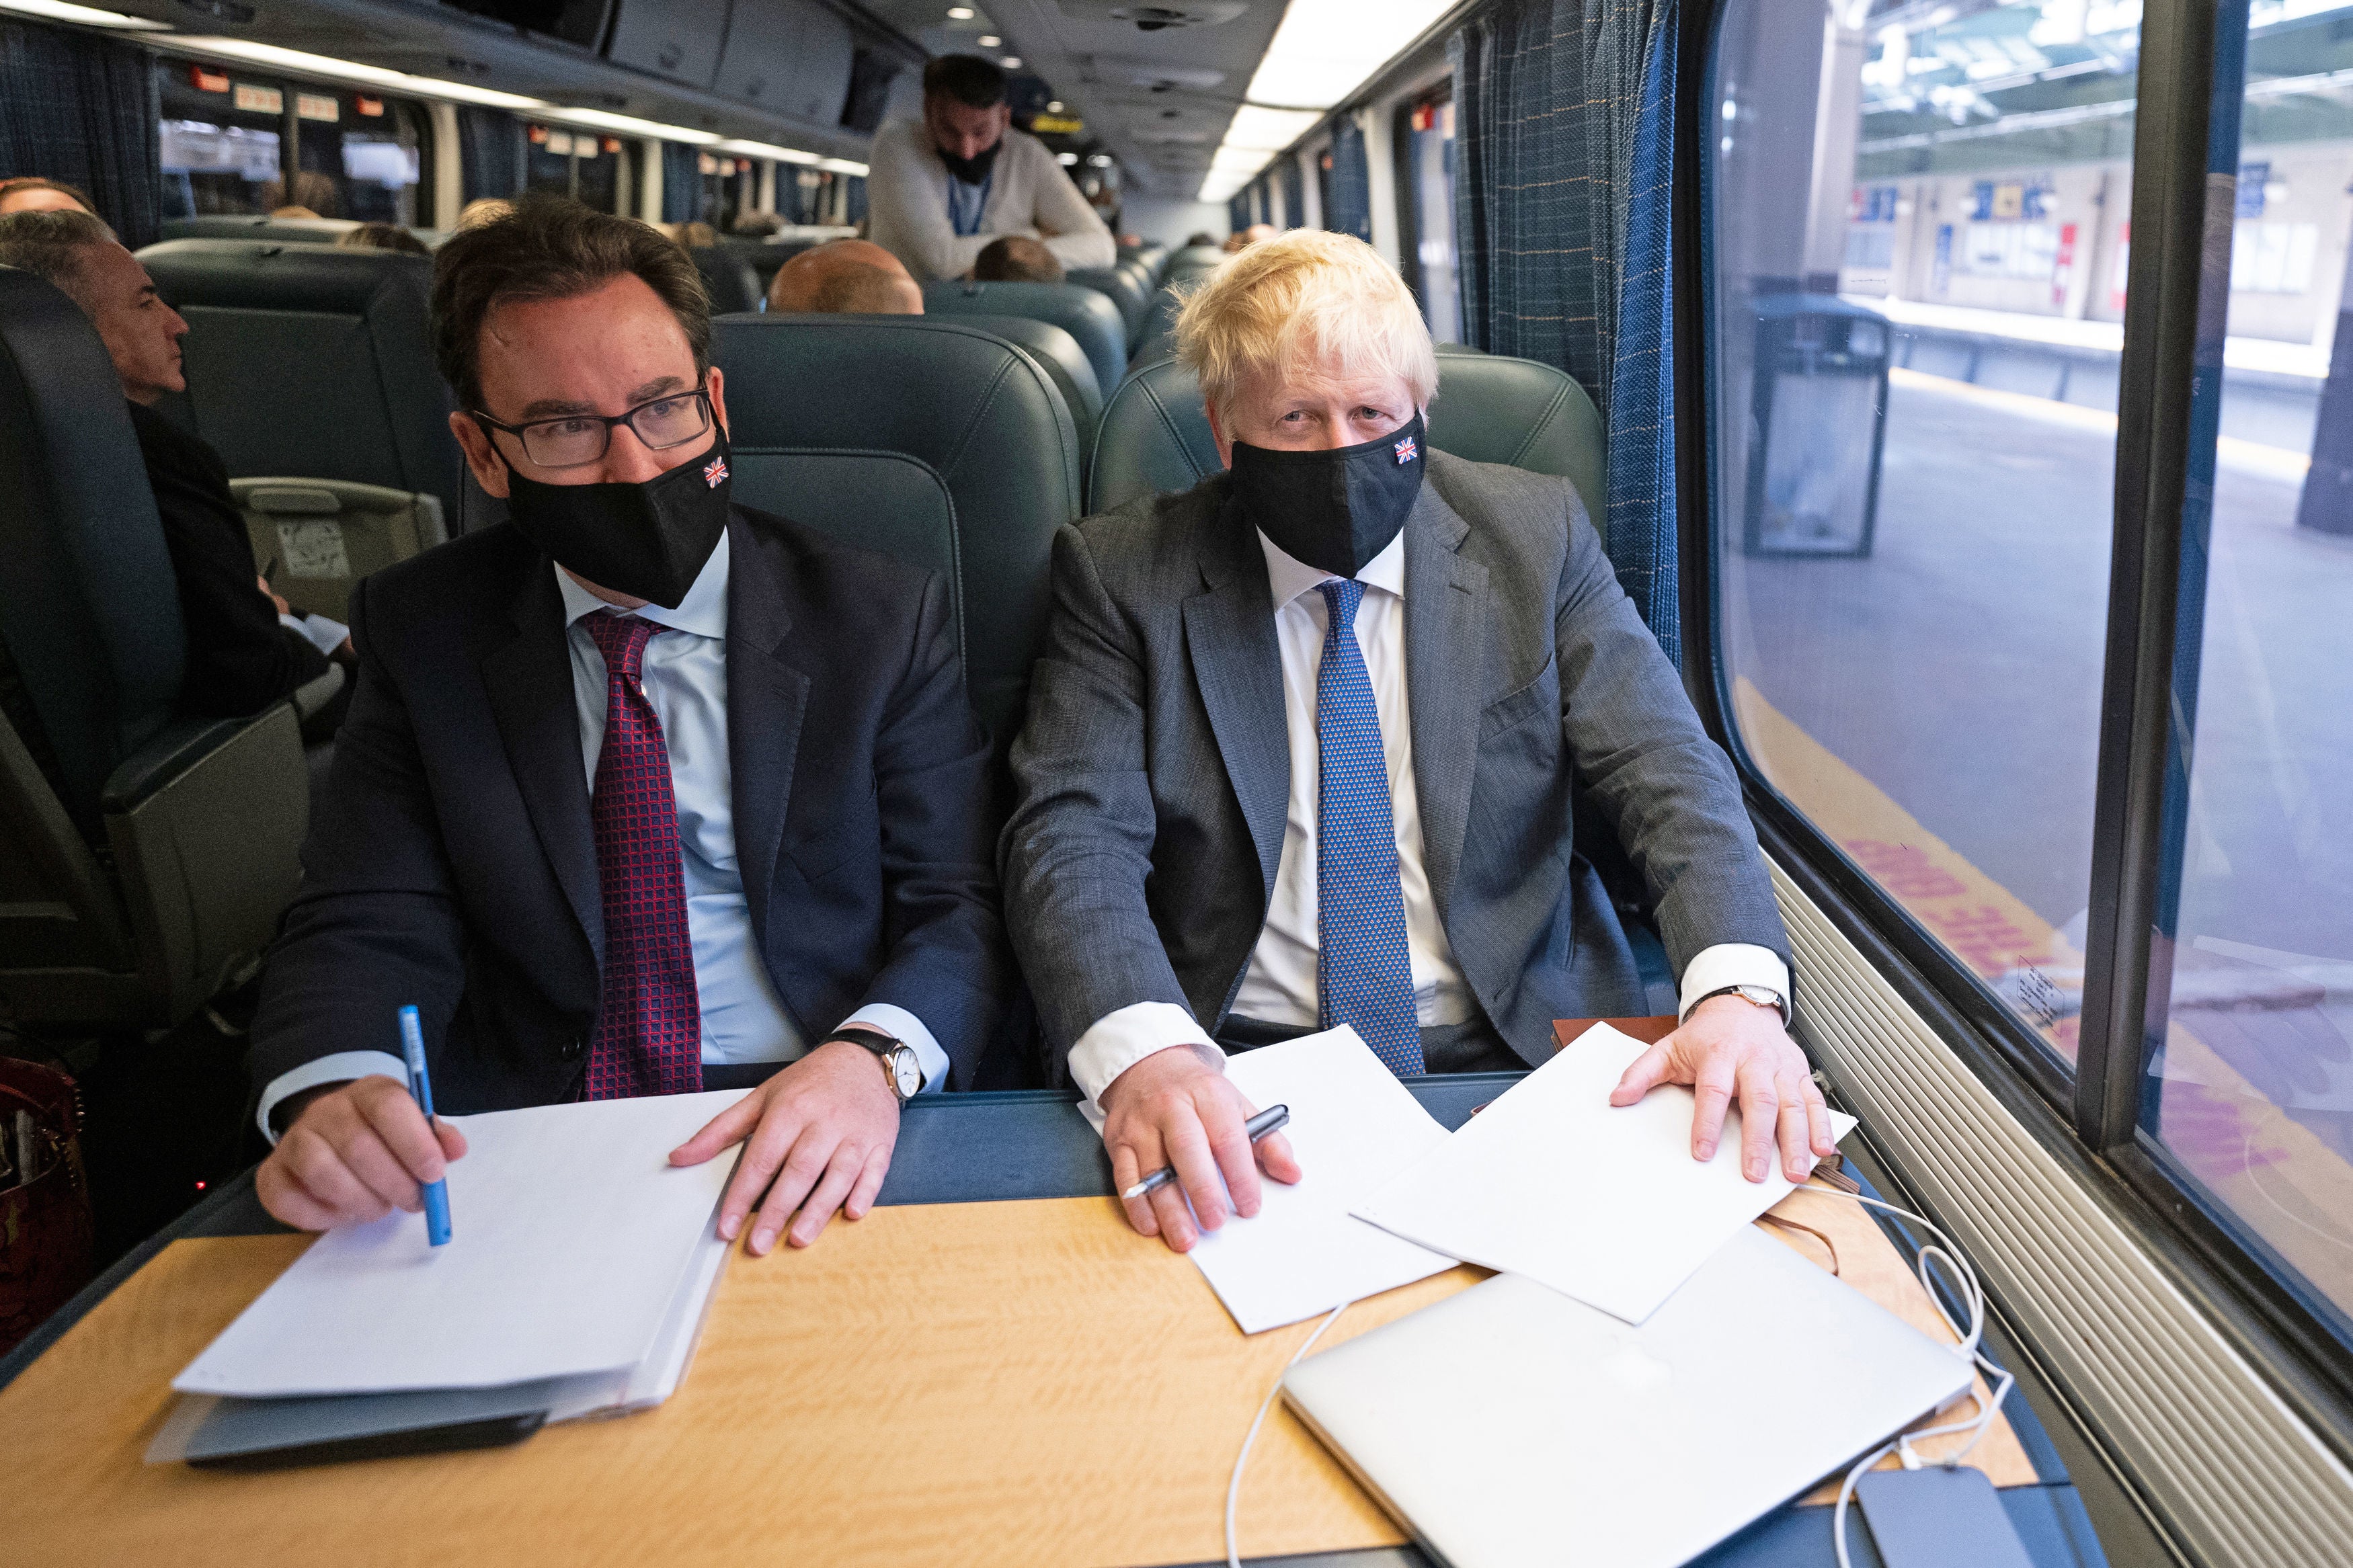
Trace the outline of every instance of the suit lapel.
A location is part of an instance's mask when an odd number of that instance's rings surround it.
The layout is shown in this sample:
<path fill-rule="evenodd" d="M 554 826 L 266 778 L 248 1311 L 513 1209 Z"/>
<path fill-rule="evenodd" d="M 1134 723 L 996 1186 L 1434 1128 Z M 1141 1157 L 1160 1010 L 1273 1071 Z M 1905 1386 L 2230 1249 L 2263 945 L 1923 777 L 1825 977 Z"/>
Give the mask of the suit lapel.
<path fill-rule="evenodd" d="M 1426 481 L 1406 525 L 1406 646 L 1410 727 L 1426 874 L 1441 917 L 1445 914 L 1465 835 L 1485 685 L 1485 616 L 1487 568 L 1457 553 L 1470 531 L 1463 521 Z"/>
<path fill-rule="evenodd" d="M 756 532 L 731 518 L 726 663 L 731 794 L 738 868 L 754 931 L 765 957 L 768 951 L 765 921 L 810 683 L 807 674 L 786 660 L 784 645 L 795 621 L 790 606 L 792 585 Z"/>
<path fill-rule="evenodd" d="M 601 963 L 603 942 L 599 880 L 562 599 L 546 557 L 534 555 L 510 610 L 515 635 L 485 655 L 480 664 L 487 693 L 510 765 L 538 838 L 581 929 Z"/>
<path fill-rule="evenodd" d="M 1199 525 L 1198 555 L 1205 588 L 1183 604 L 1187 652 L 1210 725 L 1260 859 L 1264 894 L 1271 893 L 1287 821 L 1290 763 L 1280 654 L 1263 555 L 1253 533 L 1227 506 L 1220 506 Z"/>

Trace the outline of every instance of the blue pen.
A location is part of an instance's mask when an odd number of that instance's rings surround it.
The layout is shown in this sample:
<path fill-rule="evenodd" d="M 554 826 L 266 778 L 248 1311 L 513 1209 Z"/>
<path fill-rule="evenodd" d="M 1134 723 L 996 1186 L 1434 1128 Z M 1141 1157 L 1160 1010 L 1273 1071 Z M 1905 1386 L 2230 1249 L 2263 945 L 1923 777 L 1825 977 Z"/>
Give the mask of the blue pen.
<path fill-rule="evenodd" d="M 399 1027 L 413 1095 L 430 1124 L 435 1115 L 418 1011 L 415 1005 L 406 1005 L 399 1010 Z M 439 1247 L 450 1241 L 451 1230 L 446 1181 L 437 1180 L 423 1186 L 423 1198 L 429 1246 Z"/>

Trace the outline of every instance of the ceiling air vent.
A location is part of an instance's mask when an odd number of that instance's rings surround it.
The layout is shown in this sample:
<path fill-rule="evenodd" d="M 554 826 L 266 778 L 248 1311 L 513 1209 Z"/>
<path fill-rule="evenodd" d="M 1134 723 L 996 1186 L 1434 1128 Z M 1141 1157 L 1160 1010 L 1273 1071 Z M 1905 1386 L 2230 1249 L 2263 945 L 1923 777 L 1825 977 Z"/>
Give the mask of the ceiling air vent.
<path fill-rule="evenodd" d="M 1057 0 L 1058 8 L 1072 20 L 1124 23 L 1145 32 L 1218 25 L 1234 20 L 1249 8 L 1241 0 L 1167 0 L 1159 4 L 1136 4 L 1127 0 Z"/>

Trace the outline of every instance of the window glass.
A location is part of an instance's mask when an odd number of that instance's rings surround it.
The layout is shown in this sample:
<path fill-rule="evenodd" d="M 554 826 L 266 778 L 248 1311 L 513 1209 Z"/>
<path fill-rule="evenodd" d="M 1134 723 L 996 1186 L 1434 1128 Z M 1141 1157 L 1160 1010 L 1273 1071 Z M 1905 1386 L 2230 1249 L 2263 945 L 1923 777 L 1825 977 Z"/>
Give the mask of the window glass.
<path fill-rule="evenodd" d="M 2172 780 L 2150 992 L 2157 1027 L 2142 1102 L 2143 1131 L 2178 1173 L 2340 1333 L 2353 1339 L 2353 341 L 2346 337 L 2348 223 L 2353 216 L 2353 101 L 2309 85 L 2353 66 L 2353 42 L 2332 15 L 2257 2 L 2248 37 L 2231 242 L 2222 396 L 2198 424 L 2183 557 L 2183 624 L 2172 707 L 2188 731 L 2187 774 Z"/>
<path fill-rule="evenodd" d="M 534 123 L 527 126 L 526 190 L 565 195 L 602 212 L 614 212 L 620 181 L 619 166 L 623 145 L 617 138 L 604 138 L 592 132 Z"/>
<path fill-rule="evenodd" d="M 1712 145 L 1705 167 L 1719 642 L 1739 740 L 1763 776 L 2008 1005 L 2063 1068 L 2073 1059 L 2080 1009 L 2112 511 L 2116 397 L 2129 205 L 2139 0 L 1832 8 L 1801 0 L 1733 0 L 1711 61 Z"/>
<path fill-rule="evenodd" d="M 1418 103 L 1409 113 L 1408 149 L 1418 254 L 1411 261 L 1419 270 L 1419 292 L 1434 340 L 1447 343 L 1463 341 L 1455 257 L 1453 196 L 1454 155 L 1454 106 L 1450 96 Z"/>
<path fill-rule="evenodd" d="M 285 83 L 235 75 L 227 68 L 171 61 L 159 68 L 159 145 L 164 216 L 263 214 L 280 204 L 280 132 Z"/>

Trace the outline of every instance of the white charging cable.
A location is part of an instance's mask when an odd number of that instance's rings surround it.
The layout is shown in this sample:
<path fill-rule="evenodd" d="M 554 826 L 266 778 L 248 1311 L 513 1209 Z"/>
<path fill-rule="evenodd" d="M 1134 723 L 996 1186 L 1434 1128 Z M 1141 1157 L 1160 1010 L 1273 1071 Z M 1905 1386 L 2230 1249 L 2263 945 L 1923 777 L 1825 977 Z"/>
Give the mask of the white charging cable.
<path fill-rule="evenodd" d="M 1231 1472 L 1224 1515 L 1224 1536 L 1228 1568 L 1241 1568 L 1238 1552 L 1237 1522 L 1238 1504 L 1244 1468 L 1261 1426 L 1282 1387 L 1282 1374 L 1278 1374 L 1247 1432 Z M 1284 1365 L 1284 1372 L 1294 1366 L 1353 1302 L 1345 1301 L 1332 1310 L 1293 1352 Z"/>
<path fill-rule="evenodd" d="M 1979 1413 L 1968 1420 L 1903 1433 L 1863 1456 L 1845 1475 L 1834 1509 L 1833 1537 L 1839 1568 L 1852 1568 L 1846 1539 L 1847 1510 L 1861 1477 L 1891 1452 L 1898 1455 L 1905 1468 L 1916 1470 L 1924 1463 L 1913 1446 L 1926 1438 L 1968 1433 L 1968 1439 L 1958 1449 L 1933 1462 L 1947 1468 L 1957 1467 L 1985 1436 L 2014 1384 L 2015 1375 L 1985 1357 L 1981 1348 L 1986 1321 L 1986 1300 L 1979 1280 L 1958 1247 L 1947 1233 L 1918 1214 L 1861 1194 L 1810 1186 L 1803 1190 L 1852 1198 L 1855 1202 L 1917 1223 L 1942 1245 L 1924 1244 L 1918 1250 L 1917 1274 L 1932 1305 L 1958 1341 L 1954 1352 L 1991 1379 L 1991 1392 Z M 1931 1272 L 1932 1263 L 1942 1263 L 1957 1279 L 1968 1320 L 1966 1328 L 1947 1310 Z"/>

